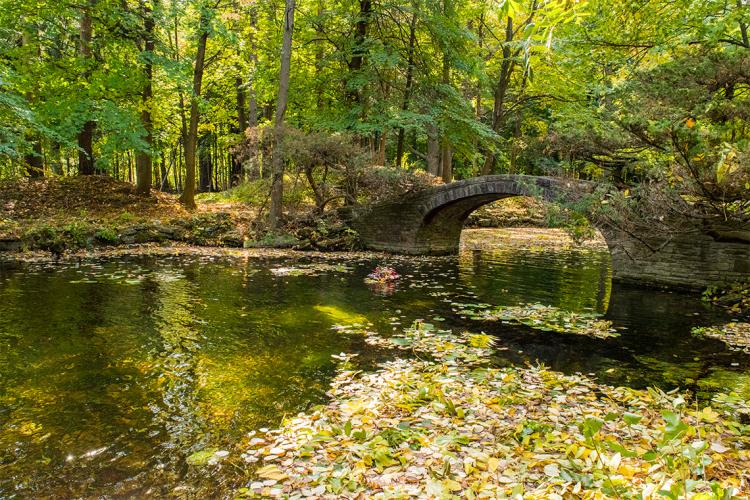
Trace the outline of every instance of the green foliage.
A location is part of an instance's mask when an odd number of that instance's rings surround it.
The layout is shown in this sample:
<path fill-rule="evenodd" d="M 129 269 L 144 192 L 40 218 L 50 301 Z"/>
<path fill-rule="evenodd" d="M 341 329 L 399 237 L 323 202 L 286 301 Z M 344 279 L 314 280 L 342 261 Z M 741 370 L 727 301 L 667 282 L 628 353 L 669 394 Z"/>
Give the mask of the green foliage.
<path fill-rule="evenodd" d="M 722 286 L 716 286 L 707 288 L 703 293 L 702 297 L 705 302 L 724 307 L 736 314 L 742 314 L 750 309 L 750 283 L 746 282 L 737 282 Z"/>
<path fill-rule="evenodd" d="M 56 254 L 60 254 L 68 250 L 75 250 L 88 247 L 91 245 L 94 232 L 88 224 L 76 221 L 65 225 L 61 227 L 55 227 L 45 224 L 41 224 L 30 228 L 22 235 L 22 239 L 29 248 L 46 250 Z"/>
<path fill-rule="evenodd" d="M 202 193 L 196 196 L 196 199 L 211 203 L 224 202 L 235 202 L 246 203 L 252 205 L 261 205 L 265 203 L 267 198 L 270 187 L 270 179 L 255 179 L 257 180 L 246 181 L 225 191 L 217 192 Z"/>
<path fill-rule="evenodd" d="M 117 229 L 113 227 L 102 227 L 95 232 L 94 236 L 96 240 L 102 243 L 109 244 L 113 244 L 119 242 L 119 235 Z"/>
<path fill-rule="evenodd" d="M 599 201 L 612 200 L 610 207 L 567 207 L 550 214 L 550 223 L 567 228 L 576 239 L 588 235 L 587 208 L 632 232 L 677 230 L 687 218 L 738 227 L 750 221 L 750 130 L 748 126 L 749 11 L 743 2 L 677 0 L 645 2 L 590 0 L 498 1 L 413 0 L 408 2 L 315 2 L 298 4 L 286 135 L 280 150 L 289 169 L 285 202 L 289 210 L 315 205 L 318 212 L 337 205 L 373 201 L 398 192 L 397 186 L 430 184 L 413 173 L 441 167 L 435 155 L 453 159 L 446 179 L 489 173 L 545 174 L 603 181 L 632 197 L 599 192 Z M 209 35 L 201 96 L 196 99 L 203 185 L 219 191 L 236 185 L 239 177 L 247 181 L 226 195 L 204 194 L 206 200 L 244 201 L 261 206 L 267 202 L 272 135 L 270 130 L 278 84 L 279 46 L 282 29 L 280 4 L 264 0 L 218 4 L 201 0 L 147 2 L 102 0 L 80 4 L 0 0 L 0 58 L 0 177 L 34 174 L 27 164 L 42 161 L 44 174 L 71 175 L 77 172 L 79 136 L 87 123 L 95 124 L 93 152 L 98 170 L 131 181 L 136 155 L 149 155 L 158 167 L 158 183 L 183 188 L 185 133 L 193 92 L 193 71 L 200 33 Z M 92 19 L 91 54 L 82 51 L 81 20 Z M 659 215 L 668 210 L 676 220 L 657 223 Z M 148 140 L 146 114 L 153 123 L 153 140 Z M 153 37 L 148 34 L 148 19 L 155 22 Z M 239 157 L 246 159 L 241 174 L 237 170 Z"/>
<path fill-rule="evenodd" d="M 127 211 L 123 211 L 122 213 L 118 215 L 115 219 L 115 222 L 120 223 L 126 223 L 133 222 L 136 218 L 134 215 Z"/>

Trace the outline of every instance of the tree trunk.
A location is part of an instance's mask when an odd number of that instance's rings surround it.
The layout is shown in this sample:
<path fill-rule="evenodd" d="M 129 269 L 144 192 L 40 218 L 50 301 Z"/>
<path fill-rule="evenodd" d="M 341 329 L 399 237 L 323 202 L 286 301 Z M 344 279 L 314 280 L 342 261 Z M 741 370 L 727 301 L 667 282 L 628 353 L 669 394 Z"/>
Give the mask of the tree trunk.
<path fill-rule="evenodd" d="M 79 150 L 79 175 L 91 175 L 95 174 L 95 160 L 93 152 L 93 140 L 96 124 L 93 120 L 89 119 L 84 123 L 83 128 L 79 133 L 77 138 L 77 142 Z M 82 9 L 80 25 L 79 52 L 81 56 L 86 62 L 87 66 L 91 64 L 92 54 L 91 44 L 93 35 L 93 21 L 92 10 L 95 6 L 96 0 L 89 0 Z M 88 80 L 90 76 L 90 68 L 87 67 L 83 75 L 84 80 Z"/>
<path fill-rule="evenodd" d="M 202 136 L 198 142 L 198 155 L 199 177 L 199 192 L 207 192 L 211 191 L 212 161 L 212 134 L 207 134 Z"/>
<path fill-rule="evenodd" d="M 91 175 L 95 174 L 95 160 L 93 154 L 93 139 L 96 123 L 90 120 L 85 123 L 82 131 L 78 133 L 77 143 L 79 150 L 79 175 Z"/>
<path fill-rule="evenodd" d="M 272 160 L 272 168 L 273 174 L 269 215 L 269 226 L 273 230 L 278 228 L 282 214 L 283 192 L 284 161 L 282 151 L 284 119 L 287 107 L 290 76 L 292 45 L 292 38 L 294 26 L 294 20 L 295 0 L 286 0 L 280 74 L 279 79 L 279 87 L 274 125 L 274 148 Z"/>
<path fill-rule="evenodd" d="M 53 141 L 50 146 L 50 166 L 53 174 L 58 175 L 63 175 L 62 155 L 61 150 L 61 146 L 59 142 Z"/>
<path fill-rule="evenodd" d="M 209 23 L 208 15 L 202 10 L 199 23 L 200 36 L 198 42 L 196 57 L 194 64 L 192 93 L 191 98 L 190 115 L 187 133 L 185 139 L 185 183 L 183 192 L 180 198 L 181 203 L 190 209 L 195 209 L 196 173 L 196 156 L 197 136 L 199 120 L 199 103 L 205 60 Z"/>
<path fill-rule="evenodd" d="M 505 118 L 505 107 L 507 92 L 510 85 L 512 76 L 517 64 L 516 60 L 521 54 L 522 48 L 518 48 L 514 51 L 511 50 L 514 35 L 513 22 L 512 18 L 508 17 L 506 25 L 505 41 L 502 51 L 503 57 L 500 74 L 497 81 L 494 92 L 494 99 L 492 117 L 492 128 L 497 134 L 501 131 Z M 496 159 L 494 153 L 488 151 L 481 171 L 481 175 L 489 175 L 494 169 Z M 525 26 L 531 24 L 538 5 L 536 1 L 532 3 L 532 13 L 524 22 Z M 519 26 L 519 32 L 523 30 Z"/>
<path fill-rule="evenodd" d="M 137 152 L 136 157 L 137 194 L 149 195 L 152 186 L 153 168 L 152 156 L 153 136 L 153 124 L 151 110 L 153 91 L 153 64 L 152 60 L 155 46 L 154 28 L 155 28 L 154 14 L 151 6 L 151 2 L 142 0 L 142 10 L 144 18 L 144 51 L 145 63 L 143 68 L 145 81 L 141 97 L 142 104 L 141 121 L 146 134 L 144 139 L 148 148 Z"/>
<path fill-rule="evenodd" d="M 250 14 L 250 27 L 252 30 L 252 34 L 250 42 L 250 52 L 249 56 L 251 65 L 247 88 L 248 98 L 248 104 L 247 123 L 248 127 L 255 127 L 258 123 L 258 108 L 257 97 L 255 87 L 255 74 L 257 70 L 258 61 L 256 37 L 257 21 L 257 7 L 254 7 Z"/>
<path fill-rule="evenodd" d="M 365 44 L 369 28 L 370 20 L 372 13 L 372 0 L 359 0 L 360 9 L 354 32 L 354 46 L 351 59 L 349 63 L 350 79 L 356 79 L 363 66 L 365 56 L 367 52 Z M 355 89 L 349 88 L 347 92 L 348 98 L 351 102 L 361 104 L 362 100 L 362 94 L 360 89 Z"/>
<path fill-rule="evenodd" d="M 23 158 L 26 165 L 26 176 L 33 178 L 39 178 L 44 176 L 44 169 L 41 140 L 37 136 L 32 139 L 33 146 L 32 147 L 32 151 Z"/>
<path fill-rule="evenodd" d="M 243 82 L 242 78 L 238 76 L 235 80 L 237 113 L 239 133 L 244 137 L 245 132 L 248 127 L 248 123 L 246 109 L 246 92 L 243 86 Z M 230 186 L 236 186 L 242 181 L 242 162 L 238 154 L 234 154 L 232 157 L 232 169 L 230 177 Z"/>
<path fill-rule="evenodd" d="M 416 32 L 417 12 L 415 9 L 410 23 L 409 42 L 407 61 L 406 84 L 401 109 L 404 113 L 408 110 L 411 97 L 413 83 L 414 61 L 414 54 L 416 39 Z M 404 127 L 400 127 L 398 133 L 396 155 L 395 164 L 400 167 L 403 166 L 405 131 Z"/>
<path fill-rule="evenodd" d="M 34 178 L 44 176 L 44 163 L 41 140 L 38 133 L 32 130 L 27 130 L 25 134 L 26 141 L 32 145 L 31 150 L 24 155 L 24 161 L 26 169 L 26 176 Z M 25 47 L 28 51 L 22 60 L 23 61 L 26 57 L 41 58 L 41 49 L 35 42 L 38 36 L 38 32 L 35 28 L 32 34 L 24 28 L 20 43 L 20 47 Z M 34 93 L 30 87 L 26 93 L 26 99 L 30 105 L 35 101 Z M 35 49 L 34 45 L 38 46 Z"/>
<path fill-rule="evenodd" d="M 441 146 L 440 161 L 440 173 L 444 182 L 448 183 L 452 181 L 452 147 L 444 131 L 444 135 Z M 447 86 L 450 85 L 450 58 L 447 47 L 443 47 L 443 66 L 442 83 Z M 452 11 L 452 4 L 450 0 L 444 0 L 443 4 L 445 17 L 450 18 Z"/>
<path fill-rule="evenodd" d="M 446 183 L 452 182 L 453 179 L 452 162 L 453 153 L 451 145 L 447 142 L 444 142 L 442 146 L 441 159 L 442 180 Z"/>
<path fill-rule="evenodd" d="M 246 92 L 243 86 L 242 78 L 238 76 L 235 80 L 236 90 L 236 100 L 238 123 L 241 135 L 243 134 L 248 127 L 248 122 L 246 108 Z"/>
<path fill-rule="evenodd" d="M 182 189 L 181 179 L 182 171 L 182 159 L 184 150 L 181 144 L 177 144 L 176 149 L 174 155 L 174 159 L 173 176 L 175 191 L 180 193 Z"/>
<path fill-rule="evenodd" d="M 373 147 L 373 162 L 375 165 L 384 166 L 386 165 L 386 132 L 380 132 L 376 133 L 375 140 Z"/>
<path fill-rule="evenodd" d="M 427 170 L 431 175 L 438 176 L 440 168 L 440 146 L 437 126 L 433 124 L 427 124 Z"/>
<path fill-rule="evenodd" d="M 164 192 L 171 192 L 171 188 L 169 180 L 169 168 L 167 164 L 165 151 L 164 153 L 163 149 L 161 153 L 160 170 L 160 176 L 159 189 Z"/>

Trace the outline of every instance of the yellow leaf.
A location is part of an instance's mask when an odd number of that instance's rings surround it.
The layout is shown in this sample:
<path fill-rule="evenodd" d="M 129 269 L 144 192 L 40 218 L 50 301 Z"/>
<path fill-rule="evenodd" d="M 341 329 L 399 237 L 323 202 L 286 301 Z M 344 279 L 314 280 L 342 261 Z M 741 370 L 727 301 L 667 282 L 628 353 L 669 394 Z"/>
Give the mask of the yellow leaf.
<path fill-rule="evenodd" d="M 718 421 L 719 415 L 716 411 L 711 408 L 712 407 L 707 406 L 702 410 L 697 415 L 700 420 L 711 423 Z"/>
<path fill-rule="evenodd" d="M 444 481 L 444 485 L 451 491 L 459 491 L 463 489 L 461 485 L 461 484 L 456 481 L 449 479 L 448 479 Z"/>
<path fill-rule="evenodd" d="M 272 464 L 261 468 L 256 471 L 256 474 L 260 477 L 266 479 L 270 479 L 280 481 L 287 478 L 288 476 L 280 470 L 277 466 Z"/>
<path fill-rule="evenodd" d="M 631 478 L 634 477 L 638 470 L 631 466 L 627 464 L 621 464 L 618 471 L 620 474 L 627 478 Z"/>

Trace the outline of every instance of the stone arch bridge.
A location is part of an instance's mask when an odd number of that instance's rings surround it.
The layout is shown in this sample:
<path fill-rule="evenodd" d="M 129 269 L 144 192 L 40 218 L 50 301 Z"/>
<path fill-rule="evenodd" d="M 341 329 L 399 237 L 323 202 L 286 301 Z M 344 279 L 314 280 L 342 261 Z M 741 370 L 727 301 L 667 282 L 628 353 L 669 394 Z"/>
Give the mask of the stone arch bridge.
<path fill-rule="evenodd" d="M 356 209 L 352 214 L 351 226 L 358 232 L 365 247 L 374 250 L 413 255 L 444 255 L 458 253 L 461 230 L 466 219 L 473 211 L 490 202 L 514 196 L 540 196 L 548 201 L 562 200 L 581 192 L 592 191 L 596 185 L 590 182 L 547 177 L 516 175 L 492 175 L 463 180 L 407 194 L 397 199 Z M 705 234 L 688 232 L 684 235 L 670 235 L 646 241 L 636 235 L 630 235 L 608 227 L 598 227 L 608 245 L 612 259 L 613 278 L 643 284 L 695 289 L 711 285 L 750 278 L 750 245 L 716 240 Z"/>
<path fill-rule="evenodd" d="M 406 254 L 439 255 L 453 254 L 458 252 L 461 232 L 464 222 L 473 211 L 488 203 L 513 196 L 540 196 L 549 202 L 563 198 L 572 191 L 590 191 L 595 184 L 589 182 L 571 181 L 549 177 L 514 175 L 491 175 L 459 181 L 408 194 L 398 199 L 361 209 L 355 214 L 354 225 L 366 247 L 370 249 Z"/>

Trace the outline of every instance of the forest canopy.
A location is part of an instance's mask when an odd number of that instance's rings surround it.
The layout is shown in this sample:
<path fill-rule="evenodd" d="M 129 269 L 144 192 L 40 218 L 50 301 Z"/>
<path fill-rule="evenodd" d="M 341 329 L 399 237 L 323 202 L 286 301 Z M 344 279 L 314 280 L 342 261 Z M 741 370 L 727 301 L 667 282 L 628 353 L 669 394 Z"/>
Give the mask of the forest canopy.
<path fill-rule="evenodd" d="M 748 92 L 750 84 L 750 6 L 746 0 L 419 0 L 403 1 L 369 0 L 88 0 L 69 2 L 0 0 L 0 177 L 102 174 L 137 183 L 140 191 L 216 191 L 288 169 L 309 180 L 318 206 L 329 203 L 328 171 L 351 173 L 377 167 L 427 172 L 446 181 L 495 173 L 569 176 L 603 181 L 615 187 L 602 214 L 636 212 L 642 221 L 660 220 L 653 207 L 670 207 L 671 213 L 746 227 L 750 219 Z M 283 131 L 291 131 L 292 145 L 273 168 L 274 150 L 284 151 Z"/>

